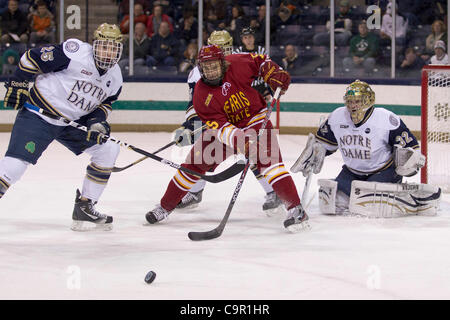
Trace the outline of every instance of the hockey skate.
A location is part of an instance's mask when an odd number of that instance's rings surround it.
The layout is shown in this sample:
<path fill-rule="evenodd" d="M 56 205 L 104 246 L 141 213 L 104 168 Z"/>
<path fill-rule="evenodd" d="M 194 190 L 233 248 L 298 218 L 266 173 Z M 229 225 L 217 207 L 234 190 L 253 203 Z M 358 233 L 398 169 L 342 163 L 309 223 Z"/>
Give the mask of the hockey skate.
<path fill-rule="evenodd" d="M 176 207 L 178 209 L 190 209 L 198 207 L 198 205 L 202 200 L 202 194 L 203 190 L 201 190 L 197 192 L 189 192 L 184 196 L 180 202 Z"/>
<path fill-rule="evenodd" d="M 281 204 L 283 204 L 281 200 L 275 192 L 276 191 L 273 191 L 268 193 L 265 197 L 265 201 L 263 205 L 263 211 L 268 217 L 273 216 L 280 212 L 284 211 L 284 206 Z"/>
<path fill-rule="evenodd" d="M 168 217 L 168 216 L 171 212 L 164 209 L 161 205 L 157 205 L 154 209 L 148 212 L 145 217 L 146 217 L 146 219 L 150 224 L 154 224 L 158 222 L 163 220 Z"/>
<path fill-rule="evenodd" d="M 75 231 L 80 231 L 99 230 L 108 231 L 112 230 L 113 217 L 102 214 L 95 210 L 95 203 L 91 200 L 81 200 L 81 193 L 77 188 L 75 203 L 72 217 L 73 221 L 72 224 L 71 229 Z"/>
<path fill-rule="evenodd" d="M 293 233 L 295 233 L 304 230 L 308 230 L 311 228 L 308 222 L 309 218 L 305 211 L 304 210 L 301 204 L 297 206 L 288 210 L 287 218 L 284 222 L 284 227 L 289 231 Z"/>

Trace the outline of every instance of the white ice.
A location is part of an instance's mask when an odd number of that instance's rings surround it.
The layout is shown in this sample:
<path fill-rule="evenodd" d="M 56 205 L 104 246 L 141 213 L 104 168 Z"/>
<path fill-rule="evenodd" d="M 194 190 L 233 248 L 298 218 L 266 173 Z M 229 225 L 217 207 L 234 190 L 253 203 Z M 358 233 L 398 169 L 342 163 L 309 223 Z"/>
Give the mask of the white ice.
<path fill-rule="evenodd" d="M 35 166 L 31 166 L 19 182 L 11 187 L 0 202 L 0 299 L 311 299 L 450 299 L 450 195 L 444 196 L 439 215 L 435 217 L 413 217 L 393 219 L 368 219 L 319 215 L 317 199 L 317 178 L 333 178 L 339 171 L 343 161 L 337 153 L 327 158 L 322 173 L 312 180 L 310 195 L 316 194 L 309 208 L 311 231 L 291 235 L 282 226 L 284 215 L 269 218 L 262 213 L 263 191 L 251 173 L 247 176 L 223 235 L 218 239 L 195 243 L 187 238 L 188 231 L 205 231 L 216 227 L 224 215 L 237 182 L 238 176 L 220 184 L 207 184 L 200 207 L 189 211 L 173 211 L 168 220 L 158 225 L 145 226 L 145 213 L 154 207 L 164 193 L 175 169 L 149 159 L 123 172 L 114 174 L 96 209 L 114 217 L 114 229 L 110 232 L 74 232 L 69 229 L 76 188 L 80 188 L 89 159 L 87 155 L 75 156 L 55 141 Z M 170 133 L 115 133 L 116 137 L 151 152 L 170 142 Z M 290 168 L 305 144 L 306 136 L 280 135 L 280 142 L 286 167 Z M 116 166 L 123 166 L 141 158 L 139 154 L 123 148 Z M 181 162 L 188 149 L 173 147 L 160 155 Z M 8 145 L 9 133 L 0 133 L 0 150 L 3 155 Z M 151 270 L 157 273 L 156 281 L 150 285 L 144 282 L 145 274 Z M 303 191 L 304 179 L 301 174 L 293 175 L 299 194 Z M 409 180 L 418 183 L 418 176 Z"/>

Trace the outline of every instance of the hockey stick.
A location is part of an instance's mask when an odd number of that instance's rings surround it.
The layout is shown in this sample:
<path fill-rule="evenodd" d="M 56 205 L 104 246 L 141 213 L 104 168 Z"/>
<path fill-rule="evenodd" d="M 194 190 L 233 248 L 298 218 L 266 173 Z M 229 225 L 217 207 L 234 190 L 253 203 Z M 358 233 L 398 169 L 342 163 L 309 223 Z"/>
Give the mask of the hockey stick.
<path fill-rule="evenodd" d="M 230 167 L 223 171 L 217 174 L 213 175 L 204 175 L 168 160 L 124 142 L 121 141 L 109 136 L 104 135 L 104 141 L 111 141 L 123 147 L 127 148 L 167 165 L 185 172 L 209 182 L 218 183 L 226 180 L 234 176 L 243 170 L 246 164 L 239 161 Z M 38 112 L 48 117 L 53 119 L 62 121 L 67 124 L 78 129 L 83 131 L 88 132 L 87 127 L 83 126 L 76 122 L 72 121 L 60 116 L 55 115 L 45 110 L 25 102 L 24 107 Z"/>
<path fill-rule="evenodd" d="M 148 158 L 149 157 L 145 156 L 130 164 L 124 167 L 113 167 L 112 172 L 120 172 L 133 166 L 138 163 L 139 163 Z M 157 150 L 154 152 L 152 153 L 155 154 L 156 154 L 172 146 L 178 142 L 182 140 L 178 139 L 177 141 L 173 141 Z M 208 126 L 204 125 L 203 126 L 192 131 L 191 135 L 193 135 L 206 128 Z"/>
<path fill-rule="evenodd" d="M 308 197 L 310 186 L 311 180 L 313 173 L 314 167 L 311 167 L 307 174 L 304 188 L 301 199 L 302 206 L 303 204 L 304 206 L 305 211 L 308 208 L 312 201 L 315 195 L 314 193 L 310 200 L 306 203 Z M 325 120 L 325 116 L 321 116 L 319 120 L 319 128 L 321 127 Z"/>
<path fill-rule="evenodd" d="M 222 234 L 230 215 L 235 202 L 242 186 L 250 165 L 249 159 L 246 159 L 245 166 L 242 172 L 226 212 L 224 216 L 219 225 L 215 228 L 209 231 L 201 232 L 189 232 L 188 235 L 189 239 L 194 241 L 209 240 L 217 238 Z M 258 137 L 261 136 L 270 118 L 271 113 L 275 103 L 278 99 L 281 89 L 282 88 L 278 87 L 274 94 L 272 102 L 270 107 L 267 112 L 266 116 L 259 132 Z"/>
<path fill-rule="evenodd" d="M 306 205 L 306 203 L 308 196 L 311 180 L 313 174 L 311 169 L 308 173 L 306 179 L 304 189 L 302 194 L 301 201 L 302 205 Z"/>

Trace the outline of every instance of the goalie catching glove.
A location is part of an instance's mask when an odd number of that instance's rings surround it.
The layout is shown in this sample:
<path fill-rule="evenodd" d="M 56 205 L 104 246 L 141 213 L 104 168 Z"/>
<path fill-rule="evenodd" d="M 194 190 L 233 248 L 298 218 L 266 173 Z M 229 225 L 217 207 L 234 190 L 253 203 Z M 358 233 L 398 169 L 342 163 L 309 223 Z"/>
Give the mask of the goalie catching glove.
<path fill-rule="evenodd" d="M 400 145 L 396 144 L 394 147 L 394 154 L 395 172 L 399 175 L 407 177 L 410 177 L 416 174 L 425 164 L 426 159 L 424 155 L 422 155 L 419 149 L 414 149 L 410 147 L 404 148 Z"/>
<path fill-rule="evenodd" d="M 4 107 L 10 107 L 16 110 L 20 110 L 28 99 L 29 95 L 28 86 L 29 82 L 25 80 L 21 81 L 13 80 L 5 82 L 6 94 L 4 100 Z"/>
<path fill-rule="evenodd" d="M 107 141 L 107 137 L 105 136 L 109 136 L 111 130 L 110 126 L 107 121 L 100 121 L 100 119 L 96 118 L 92 118 L 87 121 L 87 125 L 88 130 L 86 138 L 87 141 L 91 141 L 101 145 Z"/>
<path fill-rule="evenodd" d="M 314 174 L 318 174 L 321 171 L 326 153 L 326 149 L 320 143 L 316 141 L 315 137 L 311 132 L 308 137 L 307 145 L 299 157 L 291 168 L 290 171 L 294 173 L 301 171 L 305 177 L 312 171 Z"/>
<path fill-rule="evenodd" d="M 274 93 L 278 87 L 281 87 L 281 95 L 288 89 L 291 79 L 289 73 L 285 71 L 279 66 L 275 63 L 270 60 L 264 63 L 261 67 L 260 73 L 264 80 L 270 87 Z"/>

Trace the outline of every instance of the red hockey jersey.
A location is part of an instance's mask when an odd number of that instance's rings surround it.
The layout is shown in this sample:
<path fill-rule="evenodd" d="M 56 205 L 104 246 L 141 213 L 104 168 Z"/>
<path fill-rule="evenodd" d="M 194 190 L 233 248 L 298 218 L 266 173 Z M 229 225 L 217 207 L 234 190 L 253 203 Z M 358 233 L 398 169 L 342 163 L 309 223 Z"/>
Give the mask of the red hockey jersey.
<path fill-rule="evenodd" d="M 263 122 L 267 110 L 265 101 L 258 91 L 251 87 L 252 81 L 260 75 L 260 67 L 270 58 L 265 55 L 249 53 L 242 54 L 233 54 L 225 57 L 226 61 L 231 63 L 223 78 L 222 86 L 208 86 L 201 80 L 197 82 L 194 92 L 193 103 L 196 112 L 202 121 L 212 128 L 218 129 L 217 137 L 221 142 L 234 147 L 233 138 L 240 129 L 245 130 L 259 123 Z"/>

